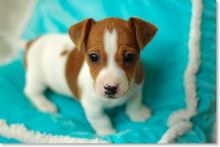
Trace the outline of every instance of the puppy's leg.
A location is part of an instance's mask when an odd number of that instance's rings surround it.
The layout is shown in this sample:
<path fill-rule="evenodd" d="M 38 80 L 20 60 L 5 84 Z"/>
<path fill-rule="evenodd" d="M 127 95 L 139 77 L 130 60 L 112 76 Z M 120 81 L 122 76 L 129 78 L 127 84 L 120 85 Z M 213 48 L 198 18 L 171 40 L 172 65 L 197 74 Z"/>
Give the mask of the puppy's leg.
<path fill-rule="evenodd" d="M 26 78 L 25 93 L 26 95 L 29 99 L 35 106 L 35 107 L 41 111 L 46 112 L 56 112 L 57 110 L 56 106 L 51 102 L 44 96 L 44 92 L 46 88 L 45 83 L 44 85 L 41 76 L 38 75 L 42 75 L 37 72 L 34 72 L 34 70 L 29 70 L 28 68 L 29 72 L 28 70 L 26 74 Z"/>
<path fill-rule="evenodd" d="M 142 103 L 142 85 L 140 85 L 137 90 L 134 94 L 130 99 L 128 99 L 126 106 L 126 112 L 129 117 L 132 121 L 144 121 L 146 120 L 150 117 L 151 113 L 150 109 Z"/>
<path fill-rule="evenodd" d="M 104 113 L 103 109 L 98 105 L 93 105 L 93 104 L 86 101 L 82 101 L 82 105 L 84 109 L 86 116 L 89 122 L 93 128 L 96 132 L 97 134 L 102 135 L 108 135 L 116 133 L 116 132 L 112 126 L 110 119 L 108 115 Z"/>

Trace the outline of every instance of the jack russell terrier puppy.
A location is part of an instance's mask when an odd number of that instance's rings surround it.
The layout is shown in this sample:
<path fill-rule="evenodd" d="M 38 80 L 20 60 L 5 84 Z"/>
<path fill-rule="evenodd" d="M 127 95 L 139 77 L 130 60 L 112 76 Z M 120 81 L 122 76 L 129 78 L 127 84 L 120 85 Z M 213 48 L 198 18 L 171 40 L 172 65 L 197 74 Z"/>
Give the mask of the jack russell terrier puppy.
<path fill-rule="evenodd" d="M 27 43 L 25 53 L 26 78 L 25 93 L 32 103 L 40 110 L 46 112 L 57 112 L 56 106 L 45 97 L 44 92 L 47 87 L 58 93 L 78 99 L 83 107 L 88 120 L 91 125 L 98 135 L 108 135 L 116 132 L 112 125 L 109 117 L 104 113 L 104 109 L 115 107 L 126 103 L 126 113 L 132 121 L 144 121 L 150 117 L 150 110 L 142 102 L 142 90 L 144 79 L 143 69 L 140 62 L 140 51 L 149 43 L 156 33 L 157 29 L 154 25 L 140 19 L 132 17 L 127 21 L 117 18 L 109 18 L 95 22 L 93 19 L 86 19 L 70 27 L 69 31 L 69 35 L 55 34 L 45 35 Z"/>

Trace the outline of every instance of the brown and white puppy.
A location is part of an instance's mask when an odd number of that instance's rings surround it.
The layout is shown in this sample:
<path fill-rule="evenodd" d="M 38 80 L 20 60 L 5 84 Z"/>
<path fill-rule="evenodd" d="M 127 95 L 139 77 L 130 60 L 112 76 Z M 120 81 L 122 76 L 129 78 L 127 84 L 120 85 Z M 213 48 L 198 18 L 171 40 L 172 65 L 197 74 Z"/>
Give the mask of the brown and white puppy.
<path fill-rule="evenodd" d="M 77 24 L 73 25 L 69 30 L 69 35 L 55 34 L 46 35 L 39 38 L 34 41 L 28 43 L 27 51 L 25 56 L 26 70 L 27 68 L 25 94 L 39 110 L 47 112 L 53 112 L 57 111 L 56 106 L 52 103 L 43 95 L 46 88 L 50 88 L 56 92 L 69 96 L 77 98 L 81 103 L 89 122 L 96 132 L 101 135 L 111 134 L 115 132 L 109 117 L 105 114 L 103 110 L 117 106 L 126 103 L 126 112 L 130 119 L 134 121 L 143 121 L 150 117 L 150 111 L 142 102 L 142 88 L 144 79 L 144 75 L 142 67 L 140 63 L 140 52 L 151 40 L 154 36 L 157 30 L 155 26 L 138 18 L 131 18 L 127 21 L 116 18 L 109 18 L 96 22 L 92 19 L 86 19 Z"/>

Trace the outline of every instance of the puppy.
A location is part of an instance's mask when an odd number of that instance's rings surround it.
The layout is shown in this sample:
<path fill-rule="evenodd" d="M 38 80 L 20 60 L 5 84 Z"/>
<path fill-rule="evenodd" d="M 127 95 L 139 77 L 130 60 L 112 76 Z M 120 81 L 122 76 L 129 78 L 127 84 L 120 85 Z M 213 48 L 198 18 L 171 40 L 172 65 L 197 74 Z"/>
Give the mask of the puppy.
<path fill-rule="evenodd" d="M 26 76 L 25 93 L 32 103 L 40 110 L 46 112 L 57 112 L 56 106 L 47 99 L 44 94 L 45 89 L 49 88 L 58 93 L 78 99 L 83 107 L 88 120 L 91 125 L 97 134 L 104 135 L 112 134 L 116 132 L 112 125 L 109 117 L 104 112 L 104 110 L 126 103 L 126 112 L 129 118 L 133 121 L 143 121 L 150 117 L 150 110 L 142 102 L 142 88 L 144 80 L 144 76 L 143 69 L 140 62 L 140 51 L 149 43 L 156 33 L 157 29 L 154 25 L 140 19 L 132 17 L 127 21 L 117 18 L 109 18 L 95 22 L 93 19 L 86 19 L 70 27 L 69 31 L 69 35 L 59 34 L 51 34 L 40 37 L 28 43 L 25 54 Z"/>

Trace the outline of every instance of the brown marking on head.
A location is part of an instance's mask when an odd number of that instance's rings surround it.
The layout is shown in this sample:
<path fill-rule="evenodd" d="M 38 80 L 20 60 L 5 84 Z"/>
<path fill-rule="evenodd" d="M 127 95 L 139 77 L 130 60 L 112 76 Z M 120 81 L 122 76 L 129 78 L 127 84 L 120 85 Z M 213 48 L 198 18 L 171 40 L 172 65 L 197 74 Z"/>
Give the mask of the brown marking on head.
<path fill-rule="evenodd" d="M 66 65 L 65 69 L 66 67 L 65 73 L 66 75 L 67 83 L 73 95 L 78 99 L 80 98 L 80 91 L 77 81 L 79 73 L 84 61 L 84 54 L 83 50 L 78 51 L 77 49 L 73 49 L 68 55 Z"/>
<path fill-rule="evenodd" d="M 139 66 L 140 54 L 140 50 L 144 48 L 150 41 L 154 36 L 156 34 L 157 28 L 153 25 L 149 23 L 138 18 L 131 18 L 127 21 L 117 18 L 109 18 L 96 22 L 92 19 L 86 19 L 81 22 L 77 24 L 72 26 L 69 31 L 70 36 L 76 45 L 79 50 L 83 50 L 85 53 L 85 57 L 86 61 L 89 65 L 90 73 L 95 82 L 101 70 L 108 66 L 108 59 L 109 57 L 105 50 L 104 40 L 104 36 L 107 31 L 111 33 L 115 29 L 117 33 L 117 50 L 114 56 L 114 60 L 117 64 L 119 68 L 123 69 L 127 77 L 128 83 L 130 83 L 134 78 L 138 79 L 136 81 L 138 84 L 142 78 L 134 77 L 138 75 L 142 76 L 140 67 Z M 99 56 L 99 61 L 94 63 L 88 56 L 94 53 Z M 125 57 L 129 56 L 132 55 L 132 61 L 130 62 L 125 61 Z"/>
<path fill-rule="evenodd" d="M 108 57 L 105 51 L 104 46 L 104 35 L 106 31 L 112 32 L 114 28 L 115 29 L 116 29 L 118 36 L 118 51 L 116 55 L 115 56 L 116 60 L 120 63 L 122 54 L 121 49 L 124 51 L 124 47 L 127 46 L 129 51 L 131 47 L 132 48 L 139 50 L 138 47 L 136 39 L 134 36 L 133 31 L 130 26 L 128 22 L 124 20 L 116 18 L 108 18 L 95 23 L 94 23 L 92 27 L 88 36 L 88 40 L 86 42 L 86 46 L 85 50 L 88 54 L 91 50 L 97 50 L 97 52 L 100 52 L 101 59 L 102 59 L 100 63 L 98 64 L 92 64 L 90 63 L 87 57 L 87 60 L 90 66 L 90 71 L 94 80 L 95 80 L 99 73 L 101 69 L 105 67 L 107 64 L 107 59 Z M 130 68 L 126 66 L 124 69 L 129 69 L 127 73 L 130 80 L 131 79 Z"/>
<path fill-rule="evenodd" d="M 121 68 L 123 68 L 127 75 L 128 81 L 130 82 L 135 77 L 137 83 L 139 84 L 143 78 L 143 70 L 141 70 L 140 61 L 139 63 L 140 57 L 140 50 L 144 48 L 150 41 L 153 38 L 157 31 L 157 28 L 153 25 L 149 23 L 138 18 L 131 17 L 124 25 L 124 27 L 122 27 L 116 28 L 118 33 L 118 50 L 115 56 L 115 58 L 118 64 Z M 135 58 L 133 62 L 127 63 L 123 62 L 123 56 L 127 54 L 133 54 Z M 137 79 L 136 75 L 140 76 L 141 77 Z"/>
<path fill-rule="evenodd" d="M 135 48 L 127 46 L 121 46 L 118 50 L 115 56 L 115 59 L 119 67 L 123 69 L 125 72 L 127 76 L 128 81 L 129 85 L 132 80 L 134 76 L 136 69 L 137 66 L 139 62 L 139 51 L 140 53 L 139 49 L 135 49 Z M 133 61 L 125 63 L 124 58 L 126 54 L 130 54 L 134 55 L 134 57 Z"/>
<path fill-rule="evenodd" d="M 93 79 L 94 80 L 96 80 L 97 76 L 101 70 L 102 69 L 106 66 L 107 62 L 107 56 L 105 52 L 102 48 L 99 48 L 98 46 L 95 48 L 89 48 L 86 52 L 86 60 L 89 66 L 90 72 Z M 100 57 L 100 61 L 99 59 L 98 63 L 92 63 L 88 56 L 91 54 L 94 54 L 92 53 L 98 54 Z"/>

